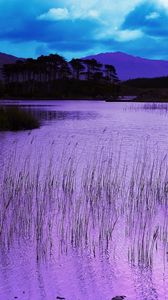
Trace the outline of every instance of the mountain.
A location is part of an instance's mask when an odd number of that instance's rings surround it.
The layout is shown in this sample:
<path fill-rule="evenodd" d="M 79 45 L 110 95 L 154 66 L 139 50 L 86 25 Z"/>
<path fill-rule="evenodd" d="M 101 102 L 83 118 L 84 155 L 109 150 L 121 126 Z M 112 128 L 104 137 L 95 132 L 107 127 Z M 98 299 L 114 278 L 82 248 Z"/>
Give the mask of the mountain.
<path fill-rule="evenodd" d="M 120 80 L 125 80 L 137 78 L 152 78 L 157 77 L 168 76 L 168 61 L 160 60 L 153 60 L 134 56 L 130 55 L 120 52 L 116 52 L 112 53 L 103 53 L 95 55 L 88 56 L 83 59 L 95 59 L 101 63 L 106 64 L 113 64 L 116 69 L 118 76 Z"/>
<path fill-rule="evenodd" d="M 0 52 L 0 80 L 2 77 L 1 69 L 4 64 L 11 64 L 16 62 L 19 58 L 12 55 L 10 55 L 3 53 Z"/>
<path fill-rule="evenodd" d="M 84 59 L 90 59 L 94 58 L 95 59 L 101 63 L 106 64 L 111 64 L 115 66 L 118 76 L 120 80 L 125 80 L 139 78 L 152 78 L 157 77 L 168 76 L 168 61 L 160 60 L 154 60 L 133 56 L 125 53 L 119 52 L 113 52 L 109 53 L 102 53 L 85 57 Z M 2 78 L 1 69 L 3 65 L 3 64 L 14 63 L 20 58 L 0 52 L 0 79 Z"/>
<path fill-rule="evenodd" d="M 17 60 L 19 59 L 19 58 L 12 55 L 10 55 L 3 53 L 0 52 L 0 66 L 2 66 L 4 64 L 13 63 Z"/>

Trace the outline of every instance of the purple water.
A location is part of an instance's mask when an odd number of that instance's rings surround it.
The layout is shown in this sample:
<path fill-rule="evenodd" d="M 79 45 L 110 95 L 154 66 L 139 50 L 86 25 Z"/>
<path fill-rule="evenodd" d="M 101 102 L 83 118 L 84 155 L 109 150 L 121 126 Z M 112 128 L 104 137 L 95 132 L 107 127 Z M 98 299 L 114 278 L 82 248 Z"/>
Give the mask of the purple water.
<path fill-rule="evenodd" d="M 168 299 L 168 292 L 167 245 L 168 240 L 167 207 L 167 192 L 166 188 L 168 163 L 166 155 L 168 146 L 168 117 L 166 108 L 160 106 L 153 109 L 140 104 L 120 103 L 107 103 L 99 101 L 7 101 L 5 105 L 15 104 L 30 108 L 42 121 L 42 125 L 39 129 L 14 133 L 8 132 L 0 132 L 0 164 L 1 168 L 0 183 L 0 192 L 3 196 L 1 201 L 0 226 L 0 300 L 7 300 L 16 298 L 24 300 L 52 300 L 59 296 L 69 300 L 109 300 L 118 295 L 124 295 L 131 300 L 159 300 Z M 11 197 L 13 202 L 7 206 L 7 200 Z M 8 181 L 3 180 L 8 177 Z"/>

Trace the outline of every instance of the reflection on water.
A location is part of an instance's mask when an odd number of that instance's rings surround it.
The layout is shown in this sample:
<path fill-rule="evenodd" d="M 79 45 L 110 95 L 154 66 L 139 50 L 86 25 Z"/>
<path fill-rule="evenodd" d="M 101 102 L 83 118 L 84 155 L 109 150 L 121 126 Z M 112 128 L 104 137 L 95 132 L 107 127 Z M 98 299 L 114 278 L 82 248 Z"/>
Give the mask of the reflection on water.
<path fill-rule="evenodd" d="M 64 120 L 83 120 L 94 119 L 98 117 L 98 113 L 94 112 L 90 112 L 72 111 L 57 111 L 49 110 L 51 111 L 43 110 L 33 110 L 33 114 L 39 118 L 39 119 L 46 120 L 53 120 L 57 121 Z"/>
<path fill-rule="evenodd" d="M 130 108 L 131 104 L 94 102 L 78 102 L 73 101 L 41 102 L 27 103 L 27 107 L 33 104 L 32 111 L 44 120 L 40 129 L 36 129 L 31 132 L 0 133 L 0 141 L 1 145 L 0 158 L 1 173 L 0 178 L 0 192 L 1 196 L 0 211 L 0 241 L 1 245 L 0 258 L 1 265 L 0 272 L 0 299 L 17 299 L 46 300 L 55 299 L 59 296 L 69 299 L 109 300 L 116 295 L 124 295 L 131 300 L 139 300 L 168 299 L 168 272 L 167 268 L 168 234 L 168 207 L 167 203 L 168 161 L 167 157 L 168 133 L 168 127 L 167 116 L 156 113 L 150 114 L 144 109 L 135 111 Z"/>

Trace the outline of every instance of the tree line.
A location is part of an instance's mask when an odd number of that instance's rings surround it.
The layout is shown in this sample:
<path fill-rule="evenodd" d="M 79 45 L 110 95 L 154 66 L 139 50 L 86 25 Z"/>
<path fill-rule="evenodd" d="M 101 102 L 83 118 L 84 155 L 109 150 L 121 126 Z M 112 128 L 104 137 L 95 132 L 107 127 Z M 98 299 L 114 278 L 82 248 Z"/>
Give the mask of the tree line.
<path fill-rule="evenodd" d="M 124 85 L 137 88 L 147 89 L 151 88 L 158 89 L 163 88 L 168 88 L 168 76 L 163 76 L 165 77 L 146 78 L 143 78 L 131 79 L 124 82 L 123 83 Z"/>
<path fill-rule="evenodd" d="M 118 82 L 119 82 L 116 71 L 114 66 L 106 64 L 104 65 L 98 62 L 94 59 L 77 59 L 73 58 L 71 61 L 67 62 L 65 58 L 57 54 L 51 54 L 47 56 L 42 55 L 36 59 L 31 58 L 24 60 L 19 60 L 12 64 L 5 64 L 2 69 L 5 86 L 5 93 L 12 96 L 35 97 L 70 97 L 74 95 L 77 97 L 81 95 L 85 96 L 90 94 L 94 97 L 97 95 L 116 93 Z"/>

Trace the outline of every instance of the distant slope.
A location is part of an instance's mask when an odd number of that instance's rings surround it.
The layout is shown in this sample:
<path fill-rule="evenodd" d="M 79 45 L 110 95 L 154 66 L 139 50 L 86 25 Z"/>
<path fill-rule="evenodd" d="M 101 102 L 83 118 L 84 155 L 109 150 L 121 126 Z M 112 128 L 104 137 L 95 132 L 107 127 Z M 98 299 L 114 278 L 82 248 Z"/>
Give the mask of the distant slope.
<path fill-rule="evenodd" d="M 152 78 L 142 78 L 134 79 L 126 81 L 123 82 L 123 84 L 128 86 L 137 88 L 146 89 L 163 89 L 168 88 L 168 75 L 167 77 L 165 76 L 166 77 Z"/>
<path fill-rule="evenodd" d="M 19 58 L 14 56 L 3 53 L 0 52 L 0 79 L 2 78 L 2 74 L 1 69 L 2 68 L 4 64 L 11 64 L 16 62 Z"/>
<path fill-rule="evenodd" d="M 168 76 L 168 61 L 158 60 L 152 60 L 139 57 L 132 56 L 121 52 L 115 52 L 113 53 L 103 53 L 86 57 L 90 59 L 94 58 L 95 59 L 101 63 L 106 64 L 113 64 L 116 69 L 118 76 L 120 80 L 125 80 L 137 78 L 152 78 L 157 77 Z"/>
<path fill-rule="evenodd" d="M 0 66 L 2 66 L 4 64 L 13 63 L 17 60 L 20 59 L 12 55 L 10 55 L 3 53 L 0 52 Z"/>

